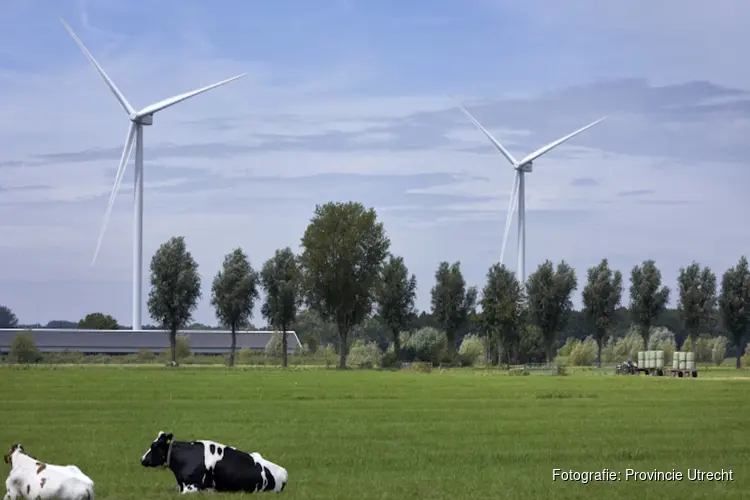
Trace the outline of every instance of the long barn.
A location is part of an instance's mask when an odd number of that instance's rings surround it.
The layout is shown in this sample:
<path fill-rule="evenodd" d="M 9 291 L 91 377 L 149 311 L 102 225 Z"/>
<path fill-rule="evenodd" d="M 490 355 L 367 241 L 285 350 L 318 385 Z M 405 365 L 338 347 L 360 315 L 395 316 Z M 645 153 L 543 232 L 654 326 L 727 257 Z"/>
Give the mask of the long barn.
<path fill-rule="evenodd" d="M 123 330 L 47 329 L 0 329 L 0 354 L 7 354 L 14 338 L 20 333 L 30 331 L 40 352 L 81 352 L 85 354 L 131 354 L 144 349 L 157 353 L 169 347 L 167 330 L 145 330 L 141 331 Z M 224 354 L 229 352 L 231 345 L 231 332 L 215 330 L 184 330 L 178 332 L 178 335 L 187 337 L 192 353 L 204 355 L 209 354 Z M 273 331 L 237 331 L 237 351 L 246 348 L 255 352 L 264 351 Z M 294 331 L 287 331 L 288 353 L 301 346 L 299 339 Z"/>

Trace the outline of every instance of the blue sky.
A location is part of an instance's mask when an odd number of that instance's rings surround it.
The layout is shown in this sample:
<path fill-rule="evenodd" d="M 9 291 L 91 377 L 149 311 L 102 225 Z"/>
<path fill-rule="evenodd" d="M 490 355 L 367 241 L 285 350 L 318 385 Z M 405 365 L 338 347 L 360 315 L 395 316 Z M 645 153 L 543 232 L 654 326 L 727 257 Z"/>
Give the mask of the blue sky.
<path fill-rule="evenodd" d="M 132 238 L 132 165 L 128 170 L 95 268 L 90 263 L 128 125 L 127 117 L 58 20 L 64 17 L 136 108 L 245 71 L 249 76 L 157 114 L 153 126 L 145 129 L 145 185 L 144 259 L 146 269 L 155 249 L 172 235 L 184 235 L 203 275 L 204 297 L 194 319 L 215 324 L 209 301 L 210 284 L 225 254 L 241 245 L 257 268 L 281 246 L 296 248 L 317 202 L 357 200 L 377 209 L 392 241 L 392 251 L 403 256 L 419 283 L 418 308 L 427 308 L 437 262 L 460 260 L 468 282 L 482 287 L 487 268 L 498 259 L 513 171 L 445 95 L 454 94 L 517 158 L 605 114 L 609 119 L 540 159 L 527 179 L 527 273 L 545 259 L 569 261 L 579 273 L 578 305 L 586 269 L 605 257 L 626 274 L 643 259 L 654 258 L 673 289 L 679 268 L 697 260 L 721 273 L 750 248 L 750 232 L 745 231 L 750 141 L 750 73 L 743 50 L 750 45 L 750 4 L 743 1 L 688 2 L 675 0 L 530 0 L 398 1 L 330 0 L 219 1 L 177 0 L 116 2 L 109 0 L 5 0 L 0 8 L 0 304 L 11 306 L 23 323 L 77 318 L 101 310 L 130 325 Z M 504 260 L 515 269 L 515 224 Z"/>

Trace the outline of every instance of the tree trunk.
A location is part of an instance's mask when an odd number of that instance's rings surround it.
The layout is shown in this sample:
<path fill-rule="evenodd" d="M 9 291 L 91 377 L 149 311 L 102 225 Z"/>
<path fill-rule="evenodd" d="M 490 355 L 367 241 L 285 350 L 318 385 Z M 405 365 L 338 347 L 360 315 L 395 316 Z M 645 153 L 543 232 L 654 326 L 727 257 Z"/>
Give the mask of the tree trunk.
<path fill-rule="evenodd" d="M 229 359 L 228 363 L 229 367 L 234 367 L 235 362 L 236 342 L 236 326 L 232 324 L 231 331 L 231 346 Z"/>
<path fill-rule="evenodd" d="M 171 355 L 171 360 L 174 365 L 177 365 L 176 348 L 176 329 L 172 329 L 169 334 L 169 338 Z"/>
<path fill-rule="evenodd" d="M 282 324 L 282 368 L 286 368 L 288 364 L 288 343 L 287 339 L 286 326 Z"/>
<path fill-rule="evenodd" d="M 603 339 L 601 336 L 597 339 L 597 358 L 596 362 L 598 368 L 601 368 L 601 356 Z"/>
<path fill-rule="evenodd" d="M 742 349 L 739 347 L 737 347 L 736 350 L 737 354 L 736 355 L 736 369 L 741 369 L 741 365 Z"/>
<path fill-rule="evenodd" d="M 394 329 L 393 331 L 394 339 L 393 343 L 395 356 L 397 361 L 401 361 L 401 352 L 400 337 L 398 329 Z"/>

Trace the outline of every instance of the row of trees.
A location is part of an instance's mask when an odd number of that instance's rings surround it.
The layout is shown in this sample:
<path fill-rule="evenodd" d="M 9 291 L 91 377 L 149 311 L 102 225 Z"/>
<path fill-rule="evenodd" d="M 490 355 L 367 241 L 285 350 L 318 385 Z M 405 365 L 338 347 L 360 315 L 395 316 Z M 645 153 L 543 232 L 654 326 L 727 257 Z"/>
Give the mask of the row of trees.
<path fill-rule="evenodd" d="M 415 322 L 416 276 L 410 274 L 402 258 L 389 253 L 390 242 L 373 209 L 366 209 L 362 204 L 351 202 L 318 205 L 301 241 L 302 252 L 297 256 L 290 248 L 279 249 L 256 273 L 241 248 L 227 255 L 211 286 L 211 303 L 222 326 L 233 331 L 230 364 L 234 362 L 235 332 L 248 326 L 261 287 L 267 296 L 260 312 L 271 327 L 285 332 L 294 324 L 303 306 L 336 329 L 341 368 L 345 367 L 351 333 L 374 317 L 389 331 L 396 356 L 401 355 L 400 334 Z M 447 337 L 447 358 L 455 357 L 457 344 L 471 329 L 485 338 L 492 362 L 518 362 L 530 331 L 538 332 L 547 360 L 551 360 L 559 346 L 559 338 L 573 317 L 572 294 L 579 288 L 576 273 L 564 260 L 557 265 L 545 260 L 522 286 L 510 270 L 499 263 L 490 267 L 480 299 L 477 287 L 467 285 L 458 263 L 440 262 L 431 293 L 431 320 Z M 678 281 L 678 315 L 681 326 L 694 343 L 700 332 L 713 332 L 720 324 L 734 344 L 739 368 L 743 341 L 750 328 L 750 271 L 744 255 L 736 265 L 725 272 L 718 291 L 716 275 L 710 269 L 694 263 L 680 270 Z M 176 332 L 187 327 L 201 297 L 201 278 L 183 237 L 174 237 L 160 247 L 152 258 L 148 309 L 153 319 L 163 328 L 169 330 L 173 359 Z M 598 346 L 597 362 L 601 362 L 601 350 L 623 314 L 624 277 L 604 260 L 588 270 L 583 293 L 582 319 L 593 334 Z M 662 284 L 661 272 L 650 259 L 630 270 L 629 300 L 624 310 L 641 335 L 644 347 L 649 344 L 649 334 L 665 311 L 672 290 Z M 283 348 L 285 367 L 287 349 Z"/>

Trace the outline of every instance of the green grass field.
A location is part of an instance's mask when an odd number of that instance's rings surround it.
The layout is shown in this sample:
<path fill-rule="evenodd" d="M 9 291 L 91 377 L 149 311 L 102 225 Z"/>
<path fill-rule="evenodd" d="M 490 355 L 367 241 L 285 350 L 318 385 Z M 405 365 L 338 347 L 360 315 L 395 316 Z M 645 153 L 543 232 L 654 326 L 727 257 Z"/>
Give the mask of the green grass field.
<path fill-rule="evenodd" d="M 581 499 L 743 499 L 750 487 L 750 442 L 747 421 L 750 410 L 750 379 L 728 380 L 734 371 L 726 371 L 724 377 L 690 379 L 585 375 L 509 377 L 485 371 L 407 372 L 253 369 L 98 366 L 70 367 L 41 366 L 28 369 L 0 367 L 0 445 L 22 442 L 29 453 L 49 463 L 76 464 L 96 482 L 97 499 L 167 499 L 177 495 L 172 472 L 143 468 L 138 461 L 160 429 L 173 432 L 176 440 L 211 439 L 261 454 L 288 469 L 291 481 L 282 495 L 289 499 Z M 623 480 L 626 468 L 644 471 L 732 470 L 733 482 L 636 482 Z M 579 471 L 608 469 L 621 473 L 620 482 L 552 482 L 552 468 Z"/>

